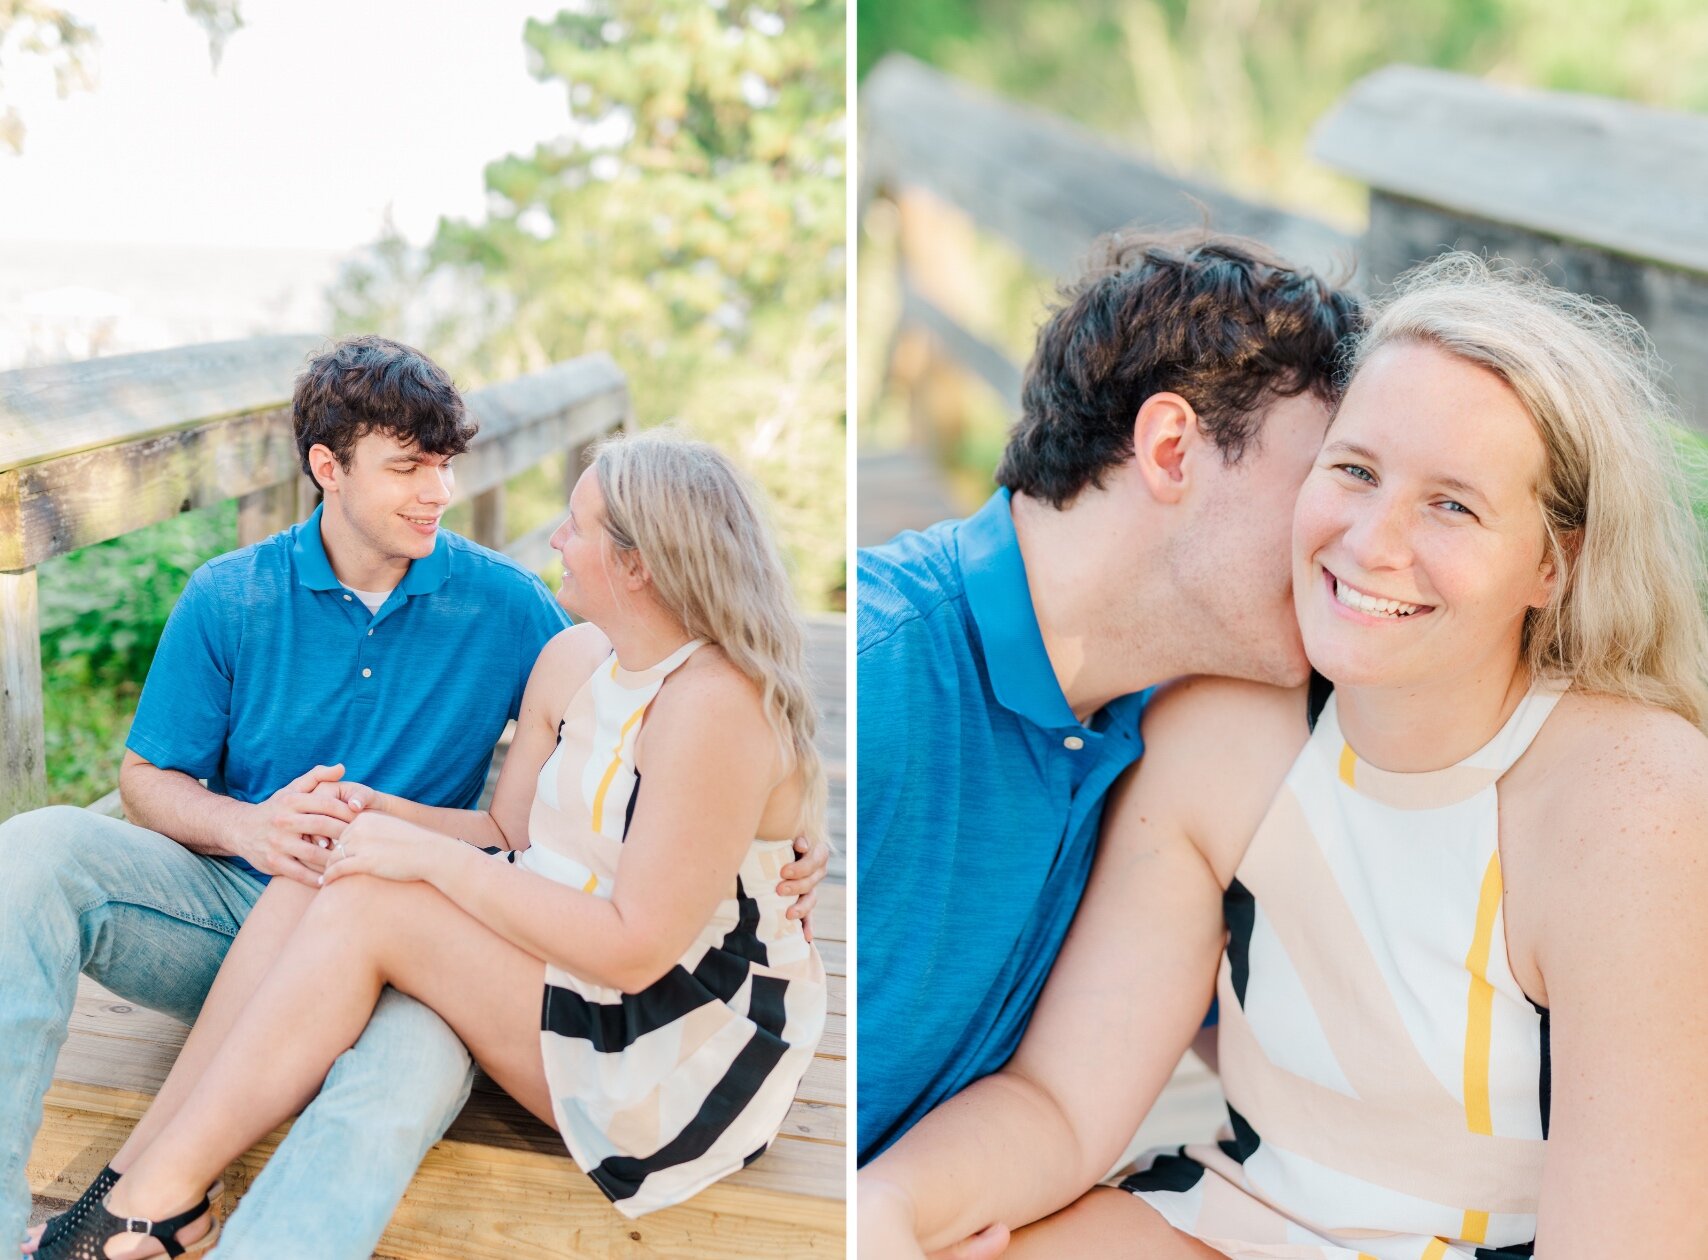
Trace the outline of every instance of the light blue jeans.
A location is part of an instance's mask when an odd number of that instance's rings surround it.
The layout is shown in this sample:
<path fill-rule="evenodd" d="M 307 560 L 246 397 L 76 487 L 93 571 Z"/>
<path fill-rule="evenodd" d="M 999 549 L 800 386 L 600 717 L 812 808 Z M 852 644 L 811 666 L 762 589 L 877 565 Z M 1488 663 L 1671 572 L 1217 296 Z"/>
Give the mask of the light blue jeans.
<path fill-rule="evenodd" d="M 43 1099 L 73 1011 L 78 973 L 82 971 L 127 1000 L 193 1022 L 232 940 L 263 888 L 228 862 L 199 856 L 154 831 L 71 807 L 50 807 L 0 822 L 0 1256 L 25 1235 L 30 1201 L 24 1166 L 42 1118 Z M 468 1095 L 472 1077 L 469 1053 L 442 1019 L 416 1001 L 387 987 L 365 1032 L 334 1064 L 324 1085 L 229 1219 L 218 1250 L 222 1260 L 311 1255 L 326 1260 L 369 1258 L 422 1157 L 453 1120 Z"/>

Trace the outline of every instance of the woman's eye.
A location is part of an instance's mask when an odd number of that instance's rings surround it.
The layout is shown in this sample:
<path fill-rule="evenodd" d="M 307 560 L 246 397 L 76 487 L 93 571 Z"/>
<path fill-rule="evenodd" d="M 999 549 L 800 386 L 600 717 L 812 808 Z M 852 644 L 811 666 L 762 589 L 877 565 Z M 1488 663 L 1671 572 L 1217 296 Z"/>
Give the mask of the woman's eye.
<path fill-rule="evenodd" d="M 1459 502 L 1450 500 L 1446 500 L 1441 502 L 1437 505 L 1455 514 L 1463 514 L 1469 516 L 1475 516 L 1469 509 Z"/>
<path fill-rule="evenodd" d="M 1335 466 L 1336 470 L 1343 472 L 1361 481 L 1374 484 L 1375 480 L 1374 474 L 1363 466 L 1351 464 L 1340 464 Z"/>

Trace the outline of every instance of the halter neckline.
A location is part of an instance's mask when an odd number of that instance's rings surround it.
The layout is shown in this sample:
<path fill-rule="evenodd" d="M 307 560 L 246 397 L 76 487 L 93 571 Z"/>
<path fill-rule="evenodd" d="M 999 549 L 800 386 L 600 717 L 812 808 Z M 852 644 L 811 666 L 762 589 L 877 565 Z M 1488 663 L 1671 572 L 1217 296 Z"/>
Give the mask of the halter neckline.
<path fill-rule="evenodd" d="M 1346 739 L 1339 722 L 1337 696 L 1329 695 L 1311 740 L 1332 761 L 1339 781 L 1352 791 L 1399 808 L 1435 808 L 1465 800 L 1495 783 L 1526 751 L 1569 685 L 1557 680 L 1537 678 L 1497 732 L 1478 749 L 1452 765 L 1428 771 L 1401 772 L 1385 770 L 1359 757 Z"/>
<path fill-rule="evenodd" d="M 612 651 L 610 673 L 613 680 L 636 682 L 647 682 L 663 677 L 684 663 L 694 651 L 705 644 L 706 640 L 699 638 L 692 638 L 653 665 L 637 670 L 630 670 L 623 667 L 614 650 Z"/>

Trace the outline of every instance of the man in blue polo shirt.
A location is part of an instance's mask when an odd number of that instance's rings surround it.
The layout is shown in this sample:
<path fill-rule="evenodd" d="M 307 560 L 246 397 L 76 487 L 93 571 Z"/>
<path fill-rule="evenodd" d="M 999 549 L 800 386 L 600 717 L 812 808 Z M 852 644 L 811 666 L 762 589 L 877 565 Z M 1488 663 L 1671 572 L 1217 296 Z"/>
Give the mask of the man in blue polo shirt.
<path fill-rule="evenodd" d="M 0 1187 L 0 1239 L 21 1236 L 29 1202 L 23 1172 L 81 969 L 123 996 L 198 1024 L 174 1072 L 194 1077 L 260 975 L 248 959 L 220 972 L 229 945 L 272 876 L 314 885 L 351 810 L 326 785 L 340 779 L 428 804 L 467 809 L 478 804 L 495 741 L 518 707 L 535 657 L 569 622 L 541 581 L 509 559 L 439 528 L 452 488 L 451 462 L 475 433 L 450 378 L 417 351 L 374 336 L 345 340 L 308 365 L 292 399 L 299 453 L 325 499 L 306 523 L 198 568 L 175 607 L 144 687 L 120 777 L 129 823 L 61 807 L 21 815 L 0 826 Z M 219 1248 L 222 1256 L 368 1257 L 421 1158 L 454 1117 L 470 1088 L 469 1055 L 445 1023 L 420 1004 L 388 989 L 360 1041 L 336 1063 L 324 1086 L 229 1220 Z M 120 1173 L 165 1119 L 158 1105 L 112 1161 Z M 811 886 L 826 852 L 784 871 Z"/>
<path fill-rule="evenodd" d="M 1024 383 L 1021 415 L 996 474 L 1001 488 L 977 513 L 860 553 L 858 564 L 858 1139 L 861 1164 L 874 1159 L 934 1107 L 1003 1064 L 1016 1049 L 1089 877 L 1103 802 L 1116 779 L 1142 752 L 1139 722 L 1148 688 L 1176 676 L 1211 673 L 1298 684 L 1308 673 L 1291 605 L 1287 550 L 1293 501 L 1326 428 L 1337 345 L 1357 318 L 1352 300 L 1248 241 L 1197 233 L 1166 238 L 1121 233 L 1103 240 L 1040 334 Z"/>

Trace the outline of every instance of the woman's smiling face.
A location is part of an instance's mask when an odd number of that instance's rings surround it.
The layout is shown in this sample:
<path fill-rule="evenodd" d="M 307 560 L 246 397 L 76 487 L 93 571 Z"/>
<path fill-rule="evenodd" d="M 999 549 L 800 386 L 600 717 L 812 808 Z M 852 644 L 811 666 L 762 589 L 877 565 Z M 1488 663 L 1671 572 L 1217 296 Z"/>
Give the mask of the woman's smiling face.
<path fill-rule="evenodd" d="M 1511 669 L 1520 654 L 1525 612 L 1546 602 L 1552 584 L 1538 492 L 1546 458 L 1542 440 L 1518 396 L 1494 373 L 1425 342 L 1407 341 L 1388 344 L 1372 354 L 1351 381 L 1296 505 L 1293 539 L 1294 597 L 1306 652 L 1317 671 L 1344 686 L 1430 685 L 1489 666 Z"/>

